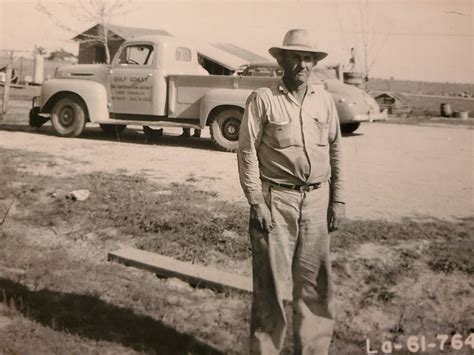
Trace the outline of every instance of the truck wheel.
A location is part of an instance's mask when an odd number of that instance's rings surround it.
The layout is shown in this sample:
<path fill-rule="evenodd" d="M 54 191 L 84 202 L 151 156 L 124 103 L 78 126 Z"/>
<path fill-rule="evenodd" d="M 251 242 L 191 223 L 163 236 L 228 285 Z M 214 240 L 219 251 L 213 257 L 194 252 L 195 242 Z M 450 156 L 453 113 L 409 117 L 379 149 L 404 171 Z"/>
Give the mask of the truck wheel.
<path fill-rule="evenodd" d="M 360 125 L 360 122 L 356 122 L 354 123 L 349 123 L 341 124 L 341 131 L 344 133 L 348 133 L 346 134 L 352 133 L 358 129 Z"/>
<path fill-rule="evenodd" d="M 51 121 L 54 129 L 59 136 L 66 137 L 76 137 L 80 135 L 84 129 L 86 120 L 85 111 L 82 104 L 76 99 L 72 97 L 68 97 L 60 100 L 55 103 L 51 112 Z"/>
<path fill-rule="evenodd" d="M 239 133 L 240 125 L 243 114 L 241 110 L 237 109 L 228 109 L 219 113 L 212 122 L 210 128 L 212 141 L 221 151 L 235 152 L 238 146 Z"/>
<path fill-rule="evenodd" d="M 126 125 L 120 125 L 104 124 L 100 124 L 100 127 L 103 132 L 107 135 L 110 136 L 114 136 L 119 135 L 126 129 Z"/>

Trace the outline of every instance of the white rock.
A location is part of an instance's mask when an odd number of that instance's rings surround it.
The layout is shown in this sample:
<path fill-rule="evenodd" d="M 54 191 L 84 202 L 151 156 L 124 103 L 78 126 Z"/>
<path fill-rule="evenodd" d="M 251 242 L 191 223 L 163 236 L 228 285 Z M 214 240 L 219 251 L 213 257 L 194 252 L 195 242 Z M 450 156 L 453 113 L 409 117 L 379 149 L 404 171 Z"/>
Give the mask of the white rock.
<path fill-rule="evenodd" d="M 80 190 L 75 190 L 71 192 L 66 196 L 74 201 L 82 201 L 86 200 L 89 196 L 90 194 L 89 190 L 84 189 Z"/>

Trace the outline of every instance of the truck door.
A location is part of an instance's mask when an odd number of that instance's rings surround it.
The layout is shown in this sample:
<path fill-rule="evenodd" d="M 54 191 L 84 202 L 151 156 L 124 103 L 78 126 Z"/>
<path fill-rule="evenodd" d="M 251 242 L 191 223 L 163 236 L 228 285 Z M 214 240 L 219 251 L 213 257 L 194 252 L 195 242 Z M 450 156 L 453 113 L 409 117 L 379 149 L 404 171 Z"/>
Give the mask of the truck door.
<path fill-rule="evenodd" d="M 113 113 L 113 117 L 119 119 L 144 119 L 143 115 L 153 115 L 153 89 L 155 80 L 154 75 L 154 61 L 156 61 L 156 55 L 153 44 L 136 43 L 132 43 L 123 47 L 114 60 L 110 76 L 112 106 L 109 110 Z"/>

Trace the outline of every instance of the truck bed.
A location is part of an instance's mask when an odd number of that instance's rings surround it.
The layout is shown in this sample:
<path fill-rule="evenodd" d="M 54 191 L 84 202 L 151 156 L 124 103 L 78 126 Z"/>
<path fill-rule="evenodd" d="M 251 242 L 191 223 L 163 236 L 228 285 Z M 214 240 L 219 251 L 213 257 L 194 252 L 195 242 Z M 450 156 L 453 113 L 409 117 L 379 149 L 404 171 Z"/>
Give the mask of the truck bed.
<path fill-rule="evenodd" d="M 281 79 L 274 77 L 248 77 L 211 75 L 207 76 L 191 75 L 170 75 L 168 78 L 168 88 L 169 118 L 196 118 L 200 117 L 200 101 L 204 94 L 210 90 L 215 89 L 227 89 L 231 90 L 248 91 L 248 95 L 254 90 L 260 87 L 268 87 L 276 84 Z"/>

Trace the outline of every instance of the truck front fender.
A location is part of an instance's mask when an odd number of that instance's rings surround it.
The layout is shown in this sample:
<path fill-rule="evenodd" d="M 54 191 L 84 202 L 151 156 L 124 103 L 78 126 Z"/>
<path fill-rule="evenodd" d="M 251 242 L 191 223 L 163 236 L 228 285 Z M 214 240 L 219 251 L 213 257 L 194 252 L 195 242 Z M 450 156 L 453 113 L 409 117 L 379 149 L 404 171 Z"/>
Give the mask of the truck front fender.
<path fill-rule="evenodd" d="M 46 113 L 50 113 L 52 108 L 57 101 L 62 98 L 70 95 L 80 97 L 86 106 L 87 114 L 90 121 L 93 122 L 109 118 L 107 91 L 104 85 L 94 81 L 71 79 L 53 79 L 45 82 L 42 86 L 40 104 L 40 111 Z"/>
<path fill-rule="evenodd" d="M 247 98 L 253 90 L 245 89 L 213 89 L 206 92 L 203 96 L 201 100 L 200 113 L 200 124 L 202 128 L 209 124 L 212 117 L 211 113 L 216 109 L 220 107 L 237 107 L 245 110 L 245 105 Z"/>

